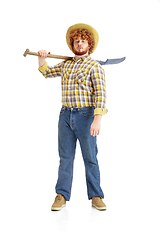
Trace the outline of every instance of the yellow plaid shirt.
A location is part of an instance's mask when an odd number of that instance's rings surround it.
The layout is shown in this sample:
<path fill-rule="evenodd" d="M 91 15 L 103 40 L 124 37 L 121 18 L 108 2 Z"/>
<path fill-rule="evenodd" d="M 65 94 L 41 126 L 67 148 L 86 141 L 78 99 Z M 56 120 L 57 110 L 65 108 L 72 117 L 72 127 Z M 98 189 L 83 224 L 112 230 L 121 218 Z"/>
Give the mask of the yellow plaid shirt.
<path fill-rule="evenodd" d="M 70 60 L 64 61 L 58 64 L 53 67 L 48 66 L 47 61 L 41 68 L 40 66 L 39 71 L 43 74 L 45 78 L 57 77 L 60 76 L 62 85 L 62 103 L 64 106 L 71 107 L 79 108 L 84 107 L 95 106 L 94 114 L 99 114 L 103 115 L 107 112 L 106 105 L 106 93 L 105 78 L 105 74 L 103 69 L 99 63 L 95 61 L 89 56 L 84 56 L 86 57 L 81 58 L 76 62 L 74 58 Z"/>

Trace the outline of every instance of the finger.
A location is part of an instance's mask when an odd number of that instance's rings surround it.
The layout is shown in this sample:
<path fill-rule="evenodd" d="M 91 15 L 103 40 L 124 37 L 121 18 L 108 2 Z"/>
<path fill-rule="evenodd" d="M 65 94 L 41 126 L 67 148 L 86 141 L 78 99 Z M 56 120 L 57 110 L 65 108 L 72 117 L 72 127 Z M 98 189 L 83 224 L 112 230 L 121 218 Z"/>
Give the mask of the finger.
<path fill-rule="evenodd" d="M 38 52 L 40 56 L 38 57 L 41 57 L 41 51 L 38 51 Z"/>
<path fill-rule="evenodd" d="M 40 54 L 40 57 L 43 57 L 43 51 L 39 51 L 38 53 Z"/>
<path fill-rule="evenodd" d="M 99 135 L 99 131 L 94 131 L 94 136 L 95 136 Z"/>
<path fill-rule="evenodd" d="M 90 132 L 92 137 L 94 133 L 94 131 L 91 127 Z"/>
<path fill-rule="evenodd" d="M 93 137 L 97 136 L 96 135 L 96 131 L 94 129 L 93 133 Z"/>
<path fill-rule="evenodd" d="M 44 58 L 48 57 L 47 56 L 47 52 L 45 50 L 44 54 Z"/>

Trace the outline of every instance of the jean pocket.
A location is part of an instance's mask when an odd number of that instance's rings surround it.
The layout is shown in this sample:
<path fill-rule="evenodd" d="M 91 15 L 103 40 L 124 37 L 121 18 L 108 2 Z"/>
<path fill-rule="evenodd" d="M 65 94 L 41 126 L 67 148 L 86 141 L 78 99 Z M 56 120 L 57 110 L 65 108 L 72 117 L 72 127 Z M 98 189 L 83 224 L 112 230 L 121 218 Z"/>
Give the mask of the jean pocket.
<path fill-rule="evenodd" d="M 94 109 L 96 108 L 92 107 L 85 107 L 80 109 L 80 114 L 86 117 L 94 117 Z"/>
<path fill-rule="evenodd" d="M 61 115 L 66 111 L 66 107 L 62 107 L 60 111 L 60 115 Z"/>

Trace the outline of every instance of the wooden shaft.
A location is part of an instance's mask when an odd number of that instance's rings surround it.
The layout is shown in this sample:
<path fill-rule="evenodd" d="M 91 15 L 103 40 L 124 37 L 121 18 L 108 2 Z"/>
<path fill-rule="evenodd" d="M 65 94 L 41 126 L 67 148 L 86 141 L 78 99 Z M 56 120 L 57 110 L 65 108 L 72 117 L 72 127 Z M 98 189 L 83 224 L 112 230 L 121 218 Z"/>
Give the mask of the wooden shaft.
<path fill-rule="evenodd" d="M 47 53 L 47 57 L 52 58 L 62 59 L 69 60 L 73 58 L 71 57 L 58 55 L 48 54 Z M 39 56 L 41 55 L 37 52 L 30 52 L 29 49 L 26 49 L 25 53 L 22 55 L 26 57 L 27 54 L 35 56 Z"/>

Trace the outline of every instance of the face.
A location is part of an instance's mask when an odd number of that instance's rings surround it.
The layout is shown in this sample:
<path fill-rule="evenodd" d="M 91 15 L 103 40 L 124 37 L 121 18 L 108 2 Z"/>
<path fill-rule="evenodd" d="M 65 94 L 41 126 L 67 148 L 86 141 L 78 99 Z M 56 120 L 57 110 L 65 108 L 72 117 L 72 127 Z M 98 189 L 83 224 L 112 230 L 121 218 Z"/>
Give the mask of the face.
<path fill-rule="evenodd" d="M 89 47 L 88 42 L 87 40 L 80 38 L 76 39 L 75 39 L 73 43 L 73 51 L 75 55 L 83 55 L 88 54 Z"/>

